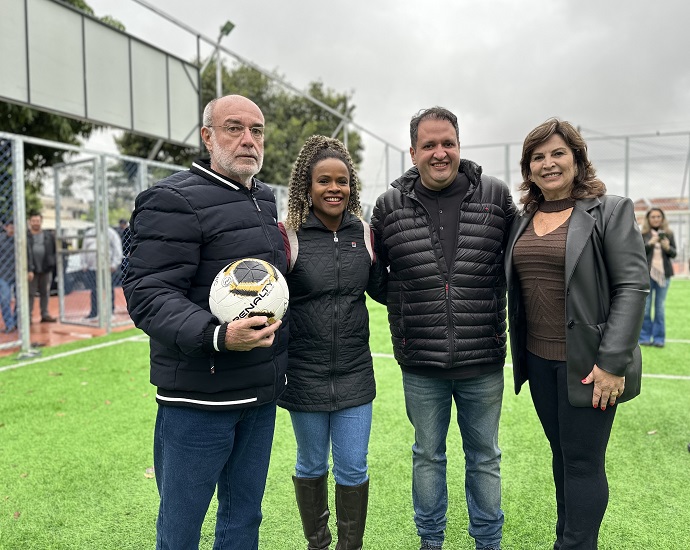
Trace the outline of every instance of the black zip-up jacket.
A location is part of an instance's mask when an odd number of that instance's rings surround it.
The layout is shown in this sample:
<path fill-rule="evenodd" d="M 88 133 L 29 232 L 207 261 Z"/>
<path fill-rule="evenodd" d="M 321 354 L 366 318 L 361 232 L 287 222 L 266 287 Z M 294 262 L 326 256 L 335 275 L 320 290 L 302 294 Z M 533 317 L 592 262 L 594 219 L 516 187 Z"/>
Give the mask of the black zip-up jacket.
<path fill-rule="evenodd" d="M 42 229 L 44 236 L 45 252 L 41 266 L 37 265 L 33 253 L 33 246 L 34 236 L 31 231 L 27 231 L 27 241 L 28 251 L 27 258 L 28 262 L 27 271 L 37 273 L 45 273 L 52 272 L 57 263 L 56 238 L 54 230 Z"/>
<path fill-rule="evenodd" d="M 581 380 L 589 374 L 595 364 L 602 369 L 617 376 L 625 376 L 625 392 L 617 398 L 617 403 L 632 399 L 640 393 L 641 383 L 642 357 L 638 341 L 643 319 L 645 304 L 649 290 L 649 278 L 640 231 L 635 219 L 633 202 L 628 198 L 606 195 L 601 197 L 576 200 L 568 225 L 565 252 L 564 281 L 565 285 L 566 367 L 569 404 L 578 407 L 592 407 L 593 384 L 582 384 Z M 510 335 L 514 382 L 516 394 L 527 380 L 526 338 L 527 326 L 520 283 L 513 266 L 513 253 L 515 243 L 532 220 L 535 212 L 531 211 L 517 217 L 509 237 L 505 262 L 509 288 Z"/>
<path fill-rule="evenodd" d="M 225 351 L 221 342 L 218 353 L 214 347 L 214 335 L 220 323 L 210 312 L 208 302 L 209 288 L 216 274 L 229 263 L 247 257 L 254 257 L 270 262 L 285 274 L 287 263 L 282 237 L 277 225 L 275 197 L 269 187 L 254 178 L 251 190 L 211 170 L 207 162 L 196 161 L 190 170 L 176 173 L 143 192 L 137 198 L 131 220 L 132 240 L 128 269 L 123 285 L 130 315 L 137 326 L 150 336 L 151 383 L 158 387 L 156 399 L 160 404 L 184 406 L 216 410 L 257 406 L 276 400 L 285 387 L 289 323 L 285 317 L 271 348 L 256 348 L 250 351 Z"/>
<path fill-rule="evenodd" d="M 481 175 L 481 166 L 463 158 L 458 169 L 469 178 L 470 186 L 460 207 L 455 254 L 450 272 L 443 256 L 441 244 L 426 210 L 416 197 L 413 187 L 420 174 L 415 166 L 393 183 L 392 188 L 378 198 L 372 217 L 377 255 L 390 270 L 387 289 L 387 305 L 395 357 L 403 370 L 433 377 L 467 378 L 498 370 L 504 365 L 506 350 L 506 282 L 503 267 L 503 260 L 508 233 L 516 211 L 511 195 L 506 184 L 495 178 Z"/>
<path fill-rule="evenodd" d="M 296 262 L 287 277 L 290 292 L 291 328 L 289 351 L 288 386 L 277 403 L 288 410 L 306 412 L 338 410 L 361 405 L 372 401 L 376 394 L 372 359 L 369 346 L 369 321 L 364 292 L 368 289 L 373 290 L 379 287 L 384 276 L 377 261 L 372 266 L 372 258 L 365 245 L 363 224 L 358 218 L 346 211 L 337 233 L 327 229 L 312 212 L 296 234 L 299 246 Z"/>

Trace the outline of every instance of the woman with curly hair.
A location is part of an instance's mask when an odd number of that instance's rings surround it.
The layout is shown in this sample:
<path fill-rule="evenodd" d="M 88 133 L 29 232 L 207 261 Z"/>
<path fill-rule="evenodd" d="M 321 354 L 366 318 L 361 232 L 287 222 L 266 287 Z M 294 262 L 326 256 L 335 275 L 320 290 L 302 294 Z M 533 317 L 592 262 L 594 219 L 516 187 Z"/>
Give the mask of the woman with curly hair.
<path fill-rule="evenodd" d="M 332 539 L 329 528 L 328 487 L 329 452 L 332 452 L 338 539 L 336 550 L 361 549 L 367 514 L 369 480 L 367 470 L 367 458 L 375 385 L 369 342 L 368 314 L 365 302 L 365 290 L 378 299 L 385 295 L 385 276 L 373 254 L 371 230 L 361 219 L 357 175 L 348 151 L 339 140 L 317 135 L 306 140 L 295 162 L 289 183 L 288 214 L 285 225 L 281 224 L 289 263 L 287 278 L 290 294 L 290 331 L 288 384 L 277 404 L 289 411 L 297 443 L 297 454 L 294 481 L 297 502 L 309 550 L 328 549 Z"/>
<path fill-rule="evenodd" d="M 604 183 L 598 179 L 587 154 L 587 145 L 579 133 L 569 122 L 551 119 L 532 130 L 524 140 L 521 160 L 523 213 L 513 224 L 505 253 L 511 349 L 516 394 L 527 379 L 535 409 L 551 447 L 557 510 L 554 550 L 596 550 L 599 530 L 609 499 L 605 463 L 606 449 L 619 402 L 630 400 L 640 393 L 641 357 L 638 341 L 649 281 L 643 245 L 631 199 L 607 195 Z"/>
<path fill-rule="evenodd" d="M 652 208 L 646 213 L 642 228 L 642 232 L 650 275 L 650 293 L 647 298 L 642 328 L 639 340 L 640 345 L 652 345 L 656 347 L 665 347 L 665 301 L 673 271 L 672 260 L 677 254 L 674 236 L 668 225 L 666 217 L 662 209 L 658 208 Z"/>

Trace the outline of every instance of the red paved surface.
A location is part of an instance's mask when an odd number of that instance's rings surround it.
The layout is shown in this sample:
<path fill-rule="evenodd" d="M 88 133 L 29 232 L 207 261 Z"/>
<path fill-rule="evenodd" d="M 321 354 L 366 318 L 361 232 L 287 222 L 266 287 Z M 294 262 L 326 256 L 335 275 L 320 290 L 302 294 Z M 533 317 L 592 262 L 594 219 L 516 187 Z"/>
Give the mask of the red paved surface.
<path fill-rule="evenodd" d="M 80 290 L 71 293 L 65 297 L 65 321 L 76 321 L 89 324 L 73 324 L 68 322 L 44 323 L 40 322 L 38 296 L 34 302 L 34 309 L 31 327 L 31 345 L 40 347 L 53 346 L 78 340 L 82 340 L 106 334 L 106 330 L 97 327 L 97 321 L 83 319 L 89 312 L 89 291 Z M 112 323 L 119 323 L 129 321 L 124 296 L 121 288 L 115 288 L 115 314 Z M 49 306 L 49 310 L 52 316 L 59 317 L 59 306 L 57 296 L 51 296 Z M 0 344 L 11 342 L 18 338 L 17 331 L 9 334 L 0 333 Z M 20 346 L 0 350 L 0 356 L 7 356 L 20 351 Z M 111 331 L 122 331 L 133 327 L 131 322 L 122 327 L 114 326 Z"/>

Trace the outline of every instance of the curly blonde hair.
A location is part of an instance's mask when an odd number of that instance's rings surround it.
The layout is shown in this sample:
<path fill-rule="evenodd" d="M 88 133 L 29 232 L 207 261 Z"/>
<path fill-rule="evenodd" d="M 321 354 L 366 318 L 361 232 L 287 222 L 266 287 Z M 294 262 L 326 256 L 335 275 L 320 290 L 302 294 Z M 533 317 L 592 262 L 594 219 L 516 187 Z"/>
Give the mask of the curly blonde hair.
<path fill-rule="evenodd" d="M 289 182 L 288 194 L 288 213 L 285 225 L 295 230 L 299 229 L 306 220 L 310 209 L 309 198 L 309 192 L 311 188 L 313 168 L 319 161 L 330 158 L 341 160 L 346 166 L 349 173 L 350 197 L 346 209 L 354 215 L 361 218 L 361 208 L 359 196 L 359 180 L 350 155 L 346 147 L 341 141 L 321 135 L 314 135 L 306 140 L 299 153 L 293 166 Z"/>

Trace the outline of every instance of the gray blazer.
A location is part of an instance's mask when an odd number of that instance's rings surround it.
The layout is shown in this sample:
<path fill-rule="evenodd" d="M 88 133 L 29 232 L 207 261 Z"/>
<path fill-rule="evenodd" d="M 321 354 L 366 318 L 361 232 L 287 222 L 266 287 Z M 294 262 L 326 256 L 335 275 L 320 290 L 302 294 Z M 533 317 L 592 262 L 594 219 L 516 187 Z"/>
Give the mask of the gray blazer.
<path fill-rule="evenodd" d="M 565 314 L 568 393 L 570 403 L 575 406 L 592 406 L 593 384 L 584 385 L 580 381 L 589 374 L 595 364 L 602 369 L 613 374 L 626 377 L 624 394 L 616 401 L 628 401 L 640 393 L 641 371 L 641 355 L 638 340 L 643 318 L 646 298 L 649 291 L 649 278 L 644 246 L 640 231 L 635 219 L 633 203 L 630 199 L 610 195 L 600 197 L 577 200 L 570 219 L 566 242 L 565 265 L 566 310 Z M 526 359 L 526 324 L 519 280 L 513 268 L 513 251 L 515 243 L 528 225 L 534 214 L 523 212 L 512 225 L 505 257 L 505 264 L 508 287 L 509 330 L 515 388 L 517 394 L 527 378 Z"/>

